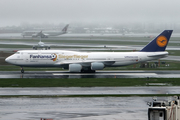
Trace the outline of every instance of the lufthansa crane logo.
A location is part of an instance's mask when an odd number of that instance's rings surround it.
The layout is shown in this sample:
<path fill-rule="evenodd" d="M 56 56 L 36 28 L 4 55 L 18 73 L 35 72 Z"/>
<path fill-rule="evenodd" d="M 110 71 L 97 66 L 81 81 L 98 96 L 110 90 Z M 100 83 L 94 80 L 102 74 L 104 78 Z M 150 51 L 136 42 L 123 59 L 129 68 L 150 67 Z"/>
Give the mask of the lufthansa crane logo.
<path fill-rule="evenodd" d="M 166 46 L 168 41 L 166 37 L 164 36 L 159 36 L 156 40 L 157 45 L 160 47 L 165 47 Z"/>
<path fill-rule="evenodd" d="M 55 54 L 51 54 L 52 60 L 55 61 L 57 60 L 57 55 Z"/>

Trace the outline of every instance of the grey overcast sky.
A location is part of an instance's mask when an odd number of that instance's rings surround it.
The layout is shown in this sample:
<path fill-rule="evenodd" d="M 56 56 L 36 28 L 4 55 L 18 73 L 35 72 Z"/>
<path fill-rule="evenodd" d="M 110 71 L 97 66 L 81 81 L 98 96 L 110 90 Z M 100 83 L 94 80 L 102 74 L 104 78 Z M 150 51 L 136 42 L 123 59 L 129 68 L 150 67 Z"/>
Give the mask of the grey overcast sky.
<path fill-rule="evenodd" d="M 165 22 L 180 23 L 180 0 L 0 0 L 0 26 L 6 26 L 19 25 L 24 22 L 31 23 L 52 23 L 56 24 L 63 23 L 83 22 L 92 23 L 96 22 L 97 23 L 125 23 L 132 22 L 130 23 L 139 22 L 145 23 L 148 22 L 154 22 L 158 23 Z"/>

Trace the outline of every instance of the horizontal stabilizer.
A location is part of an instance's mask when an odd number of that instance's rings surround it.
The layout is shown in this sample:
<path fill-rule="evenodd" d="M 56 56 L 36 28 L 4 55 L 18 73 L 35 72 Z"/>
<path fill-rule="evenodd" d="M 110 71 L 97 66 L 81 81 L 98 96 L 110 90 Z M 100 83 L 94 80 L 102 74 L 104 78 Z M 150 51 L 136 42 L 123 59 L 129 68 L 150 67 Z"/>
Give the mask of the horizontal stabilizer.
<path fill-rule="evenodd" d="M 165 52 L 161 53 L 157 53 L 149 55 L 147 56 L 150 57 L 160 57 L 163 56 L 161 57 L 166 56 L 168 55 L 168 52 Z"/>

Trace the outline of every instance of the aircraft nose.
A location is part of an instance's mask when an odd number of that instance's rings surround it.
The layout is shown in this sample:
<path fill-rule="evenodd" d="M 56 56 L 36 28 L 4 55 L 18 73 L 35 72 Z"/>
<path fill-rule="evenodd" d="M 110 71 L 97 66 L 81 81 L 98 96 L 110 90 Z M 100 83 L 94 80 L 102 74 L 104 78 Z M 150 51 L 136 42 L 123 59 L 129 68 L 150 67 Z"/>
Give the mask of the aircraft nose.
<path fill-rule="evenodd" d="M 16 62 L 16 60 L 12 59 L 15 57 L 12 55 L 8 57 L 4 60 L 8 63 L 13 64 L 17 63 Z"/>
<path fill-rule="evenodd" d="M 9 63 L 9 58 L 8 56 L 5 60 L 5 61 Z"/>

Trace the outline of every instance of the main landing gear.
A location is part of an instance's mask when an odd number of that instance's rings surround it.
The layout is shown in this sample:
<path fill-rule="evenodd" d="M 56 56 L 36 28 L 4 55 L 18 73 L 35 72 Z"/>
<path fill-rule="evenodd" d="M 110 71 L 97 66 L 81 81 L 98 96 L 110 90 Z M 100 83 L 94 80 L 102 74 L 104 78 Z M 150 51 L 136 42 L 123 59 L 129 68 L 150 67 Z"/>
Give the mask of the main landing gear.
<path fill-rule="evenodd" d="M 21 69 L 21 73 L 24 73 L 24 70 L 22 66 Z"/>
<path fill-rule="evenodd" d="M 86 70 L 82 69 L 81 72 L 82 73 L 95 73 L 95 70 L 89 70 L 91 69 Z"/>

